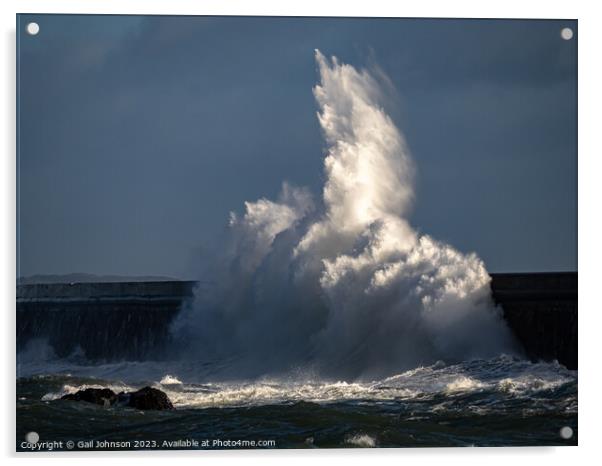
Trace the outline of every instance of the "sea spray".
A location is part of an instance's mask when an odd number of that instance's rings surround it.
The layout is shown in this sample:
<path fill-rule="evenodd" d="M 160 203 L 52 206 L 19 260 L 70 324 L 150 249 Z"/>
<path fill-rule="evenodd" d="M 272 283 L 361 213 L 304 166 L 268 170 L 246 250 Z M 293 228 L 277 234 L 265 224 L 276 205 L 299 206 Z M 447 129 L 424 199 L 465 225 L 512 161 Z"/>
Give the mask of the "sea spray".
<path fill-rule="evenodd" d="M 218 252 L 208 259 L 201 281 L 214 285 L 197 293 L 194 303 L 183 311 L 173 326 L 174 335 L 190 356 L 213 362 L 216 372 L 242 378 L 277 373 L 314 373 L 322 377 L 362 378 L 388 375 L 440 360 L 451 362 L 516 352 L 514 341 L 491 299 L 488 274 L 482 261 L 474 254 L 463 254 L 450 246 L 415 231 L 407 220 L 414 196 L 414 164 L 403 135 L 383 109 L 384 96 L 377 79 L 368 72 L 315 53 L 321 81 L 313 90 L 319 108 L 318 117 L 328 147 L 324 161 L 325 183 L 321 198 L 317 202 L 308 190 L 284 183 L 279 199 L 246 202 L 244 214 L 230 213 L 228 232 Z"/>

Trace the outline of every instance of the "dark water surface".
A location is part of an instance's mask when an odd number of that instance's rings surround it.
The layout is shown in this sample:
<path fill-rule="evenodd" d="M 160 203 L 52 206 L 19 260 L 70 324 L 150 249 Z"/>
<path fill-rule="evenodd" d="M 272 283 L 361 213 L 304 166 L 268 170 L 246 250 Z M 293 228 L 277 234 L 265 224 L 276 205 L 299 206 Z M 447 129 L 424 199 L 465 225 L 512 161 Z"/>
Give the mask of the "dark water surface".
<path fill-rule="evenodd" d="M 150 365 L 72 366 L 68 373 L 30 374 L 17 379 L 17 450 L 23 450 L 32 446 L 23 443 L 27 433 L 33 431 L 39 434 L 40 442 L 51 441 L 64 442 L 53 448 L 66 450 L 68 441 L 74 442 L 73 449 L 234 448 L 296 448 L 389 447 L 577 445 L 577 373 L 552 362 L 535 364 L 505 357 L 484 361 L 473 361 L 455 365 L 437 364 L 412 370 L 379 381 L 359 382 L 280 380 L 265 379 L 245 382 L 191 383 L 167 374 L 158 380 L 142 379 L 140 374 L 148 374 Z M 149 384 L 165 390 L 177 409 L 169 412 L 140 411 L 121 407 L 102 407 L 86 403 L 59 400 L 60 396 L 87 387 L 108 387 L 116 391 L 135 389 Z M 573 430 L 573 436 L 568 439 L 561 438 L 560 429 L 567 426 Z M 110 379 L 103 377 L 108 373 L 120 376 Z M 101 441 L 125 443 L 102 444 Z"/>

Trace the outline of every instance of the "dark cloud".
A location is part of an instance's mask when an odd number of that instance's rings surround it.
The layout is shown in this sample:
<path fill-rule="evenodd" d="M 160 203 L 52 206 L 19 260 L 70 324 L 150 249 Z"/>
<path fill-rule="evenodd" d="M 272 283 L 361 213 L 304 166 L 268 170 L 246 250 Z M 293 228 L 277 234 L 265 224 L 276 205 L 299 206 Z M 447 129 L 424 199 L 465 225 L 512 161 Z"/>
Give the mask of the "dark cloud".
<path fill-rule="evenodd" d="M 398 92 L 389 109 L 406 133 L 419 169 L 418 198 L 413 219 L 419 228 L 465 249 L 478 251 L 492 270 L 576 269 L 576 40 L 561 41 L 560 28 L 577 24 L 571 21 L 469 21 L 463 20 L 321 19 L 22 15 L 19 28 L 20 112 L 20 265 L 22 274 L 75 272 L 185 275 L 192 251 L 220 232 L 230 210 L 240 210 L 243 200 L 275 195 L 284 179 L 320 192 L 322 144 L 311 89 L 316 79 L 313 49 L 318 48 L 358 67 L 378 65 Z M 34 19 L 41 24 L 40 35 L 28 37 L 21 26 Z"/>

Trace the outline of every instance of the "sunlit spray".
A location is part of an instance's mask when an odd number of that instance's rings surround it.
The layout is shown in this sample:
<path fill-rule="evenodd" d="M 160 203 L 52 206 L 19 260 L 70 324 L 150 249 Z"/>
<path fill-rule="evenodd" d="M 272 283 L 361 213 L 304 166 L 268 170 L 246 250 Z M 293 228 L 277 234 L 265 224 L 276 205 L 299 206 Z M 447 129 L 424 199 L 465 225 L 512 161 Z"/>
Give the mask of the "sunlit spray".
<path fill-rule="evenodd" d="M 228 234 L 218 253 L 204 259 L 206 270 L 199 279 L 205 283 L 190 306 L 183 310 L 173 327 L 174 334 L 193 358 L 204 358 L 216 365 L 216 370 L 248 377 L 274 373 L 313 373 L 325 376 L 353 378 L 388 375 L 440 360 L 449 362 L 516 352 L 514 341 L 491 297 L 488 272 L 476 254 L 463 254 L 450 246 L 414 230 L 407 220 L 414 197 L 414 164 L 404 136 L 384 110 L 382 85 L 371 73 L 326 57 L 315 51 L 320 80 L 313 90 L 319 110 L 317 115 L 327 146 L 324 162 L 325 185 L 318 202 L 308 190 L 284 183 L 279 199 L 246 202 L 243 214 L 230 213 Z"/>

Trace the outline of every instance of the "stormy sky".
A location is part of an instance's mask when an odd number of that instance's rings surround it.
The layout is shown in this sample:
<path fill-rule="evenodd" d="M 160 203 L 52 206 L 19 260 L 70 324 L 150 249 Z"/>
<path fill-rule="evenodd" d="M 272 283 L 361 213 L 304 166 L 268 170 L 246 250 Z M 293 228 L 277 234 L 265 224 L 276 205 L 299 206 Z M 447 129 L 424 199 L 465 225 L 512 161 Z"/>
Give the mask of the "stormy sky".
<path fill-rule="evenodd" d="M 127 275 L 159 275 L 193 279 L 199 249 L 211 247 L 212 239 L 223 233 L 230 211 L 243 212 L 245 200 L 276 197 L 283 180 L 309 188 L 319 196 L 324 180 L 322 165 L 325 147 L 316 116 L 317 107 L 311 91 L 317 79 L 314 49 L 387 77 L 391 94 L 388 111 L 405 134 L 417 167 L 417 191 L 411 221 L 416 228 L 467 252 L 476 251 L 491 272 L 577 270 L 577 225 L 576 38 L 564 41 L 559 34 L 563 26 L 578 31 L 575 21 L 258 18 L 22 15 L 18 19 L 18 275 L 82 272 Z M 27 36 L 24 26 L 32 20 L 40 23 L 39 35 Z"/>

